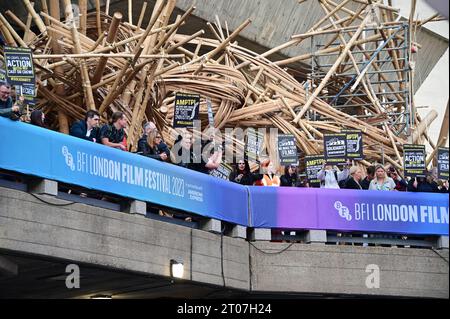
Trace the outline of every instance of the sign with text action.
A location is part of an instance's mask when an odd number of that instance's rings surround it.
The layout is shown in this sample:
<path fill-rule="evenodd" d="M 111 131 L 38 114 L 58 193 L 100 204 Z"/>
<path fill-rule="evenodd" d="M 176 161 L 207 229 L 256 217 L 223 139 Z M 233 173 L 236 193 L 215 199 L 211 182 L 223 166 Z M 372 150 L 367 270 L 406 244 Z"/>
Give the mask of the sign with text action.
<path fill-rule="evenodd" d="M 35 80 L 35 76 L 33 64 L 32 53 L 31 49 L 25 48 L 11 47 L 5 46 L 4 49 L 5 63 L 6 75 L 8 83 L 12 85 L 34 84 Z"/>
<path fill-rule="evenodd" d="M 424 177 L 426 172 L 426 156 L 425 145 L 420 145 L 406 144 L 403 146 L 404 166 L 404 171 L 405 177 Z"/>

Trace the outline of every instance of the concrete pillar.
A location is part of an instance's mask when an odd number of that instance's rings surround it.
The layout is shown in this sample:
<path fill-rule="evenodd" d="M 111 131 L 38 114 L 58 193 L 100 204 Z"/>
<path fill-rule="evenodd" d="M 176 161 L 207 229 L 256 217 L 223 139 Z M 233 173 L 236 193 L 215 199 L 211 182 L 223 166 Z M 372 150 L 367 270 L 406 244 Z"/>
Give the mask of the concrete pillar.
<path fill-rule="evenodd" d="M 323 244 L 327 242 L 327 234 L 325 230 L 309 230 L 306 235 L 306 242 L 309 243 L 319 243 Z"/>
<path fill-rule="evenodd" d="M 247 227 L 240 225 L 234 225 L 234 226 L 231 231 L 230 236 L 234 238 L 238 238 L 247 239 Z"/>
<path fill-rule="evenodd" d="M 449 249 L 449 236 L 441 236 L 438 238 L 437 245 L 437 249 Z"/>
<path fill-rule="evenodd" d="M 211 219 L 213 218 L 205 220 L 201 222 L 200 223 L 200 229 L 206 231 L 216 233 L 220 233 L 222 232 L 222 228 L 221 221 L 216 219 Z"/>
<path fill-rule="evenodd" d="M 36 180 L 32 180 L 29 185 L 29 191 L 33 193 L 40 194 L 44 194 L 49 195 L 56 196 L 58 192 L 58 182 L 52 180 L 44 179 L 38 179 Z"/>
<path fill-rule="evenodd" d="M 263 241 L 269 241 L 272 239 L 271 236 L 271 229 L 261 228 L 254 228 L 250 233 L 249 240 L 254 241 L 258 241 L 256 240 Z"/>
<path fill-rule="evenodd" d="M 146 202 L 141 201 L 137 200 L 131 200 L 128 207 L 126 210 L 127 213 L 132 214 L 146 215 Z"/>

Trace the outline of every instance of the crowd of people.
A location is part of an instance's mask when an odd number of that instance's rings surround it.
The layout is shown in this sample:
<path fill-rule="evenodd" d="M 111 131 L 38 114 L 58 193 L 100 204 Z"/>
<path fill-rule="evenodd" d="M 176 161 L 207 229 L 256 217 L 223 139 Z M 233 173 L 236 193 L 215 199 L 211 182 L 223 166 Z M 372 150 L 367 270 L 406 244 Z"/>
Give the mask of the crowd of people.
<path fill-rule="evenodd" d="M 386 169 L 383 165 L 368 166 L 365 173 L 360 166 L 351 166 L 348 161 L 340 170 L 337 166 L 325 164 L 317 174 L 317 178 L 320 182 L 320 188 L 390 191 L 428 192 L 441 193 L 448 192 L 449 188 L 448 180 L 438 180 L 435 172 L 427 172 L 426 176 L 413 178 L 406 180 L 400 176 L 395 167 L 391 166 Z M 179 134 L 171 151 L 163 140 L 161 133 L 153 122 L 146 122 L 143 127 L 143 134 L 138 142 L 136 153 L 159 161 L 170 162 L 189 169 L 208 174 L 213 170 L 218 168 L 222 161 L 222 145 L 215 147 L 212 136 L 208 141 L 200 140 L 200 152 L 194 152 L 194 144 L 195 140 L 191 131 L 187 130 Z M 279 174 L 280 170 L 276 166 L 274 162 L 268 159 L 261 161 L 259 170 L 255 173 L 251 171 L 248 159 L 239 159 L 229 177 L 229 181 L 243 185 L 249 185 L 280 187 L 313 187 L 305 176 L 299 174 L 297 165 L 289 165 L 284 167 L 284 175 Z M 98 143 L 124 151 L 128 150 L 126 134 L 127 121 L 123 112 L 117 111 L 112 114 L 109 123 L 100 126 L 100 114 L 94 110 L 88 110 L 83 120 L 74 122 L 70 129 L 70 135 L 92 142 Z M 0 83 L 0 116 L 6 117 L 12 120 L 20 120 L 24 106 L 24 98 L 20 95 L 14 104 L 11 95 L 11 86 L 5 83 Z M 29 122 L 34 125 L 46 128 L 45 115 L 40 109 L 31 112 Z M 204 150 L 210 145 L 214 145 L 205 154 Z"/>
<path fill-rule="evenodd" d="M 448 180 L 441 180 L 437 178 L 436 170 L 427 171 L 425 176 L 405 179 L 401 177 L 397 170 L 391 166 L 387 168 L 380 164 L 367 167 L 366 172 L 361 167 L 356 165 L 352 166 L 348 163 L 341 170 L 336 166 L 324 164 L 322 169 L 318 172 L 317 177 L 320 181 L 319 188 L 389 191 L 447 193 L 449 192 L 449 185 Z M 283 175 L 279 176 L 270 163 L 264 173 L 260 174 L 256 174 L 251 172 L 247 161 L 239 161 L 234 170 L 230 175 L 230 181 L 245 185 L 277 186 L 292 187 L 315 187 L 309 183 L 307 177 L 298 175 L 298 166 L 294 165 L 285 166 Z"/>

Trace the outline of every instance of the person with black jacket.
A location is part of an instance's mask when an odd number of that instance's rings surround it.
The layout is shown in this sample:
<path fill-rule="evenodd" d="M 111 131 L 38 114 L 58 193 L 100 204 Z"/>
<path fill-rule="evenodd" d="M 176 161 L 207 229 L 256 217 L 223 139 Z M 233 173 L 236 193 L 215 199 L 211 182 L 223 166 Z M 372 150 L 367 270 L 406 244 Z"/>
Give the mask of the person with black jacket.
<path fill-rule="evenodd" d="M 99 124 L 100 116 L 98 112 L 94 110 L 88 110 L 84 118 L 86 119 L 75 122 L 70 129 L 70 135 L 86 140 L 94 142 L 100 143 L 98 126 Z"/>
<path fill-rule="evenodd" d="M 372 166 L 367 167 L 367 174 L 365 178 L 360 182 L 362 189 L 367 190 L 369 189 L 370 183 L 372 179 L 373 181 L 375 174 L 375 166 L 372 165 Z"/>
<path fill-rule="evenodd" d="M 151 122 L 147 122 L 143 125 L 143 129 L 144 133 L 140 138 L 138 141 L 138 144 L 137 153 L 142 154 L 147 153 L 150 151 L 146 149 L 148 148 L 147 138 L 150 133 L 154 131 L 157 131 L 157 127 L 154 123 L 150 121 Z"/>
<path fill-rule="evenodd" d="M 280 186 L 293 187 L 298 187 L 299 185 L 299 181 L 297 173 L 297 167 L 293 165 L 290 165 L 285 167 L 285 174 L 280 177 L 281 182 Z"/>
<path fill-rule="evenodd" d="M 434 181 L 432 176 L 430 176 L 432 175 L 428 173 L 426 177 L 419 177 L 413 178 L 409 181 L 408 186 L 408 191 L 413 192 L 425 192 L 438 193 L 442 192 L 439 189 L 438 184 Z"/>
<path fill-rule="evenodd" d="M 230 175 L 229 178 L 230 181 L 233 182 L 243 185 L 249 185 L 249 186 L 253 185 L 256 180 L 260 180 L 263 176 L 260 174 L 254 174 L 251 172 L 249 164 L 247 160 L 238 160 L 238 162 L 233 170 Z"/>
<path fill-rule="evenodd" d="M 126 136 L 125 129 L 127 126 L 127 121 L 124 113 L 120 111 L 115 111 L 111 117 L 110 124 L 106 124 L 101 127 L 99 135 L 100 137 L 100 142 L 104 145 L 124 151 L 127 151 Z"/>
<path fill-rule="evenodd" d="M 360 183 L 362 179 L 362 175 L 363 173 L 361 169 L 357 166 L 352 166 L 349 171 L 350 176 L 349 177 L 346 181 L 345 185 L 344 186 L 345 189 L 354 189 L 359 190 L 363 189 Z"/>
<path fill-rule="evenodd" d="M 182 167 L 188 168 L 188 169 L 207 174 L 212 170 L 218 168 L 221 162 L 222 153 L 221 149 L 215 150 L 212 155 L 208 156 L 202 152 L 205 148 L 206 144 L 200 141 L 201 145 L 200 152 L 195 151 L 193 145 L 193 138 L 191 132 L 185 132 L 179 135 L 175 141 L 174 146 L 172 149 L 172 162 Z"/>
<path fill-rule="evenodd" d="M 162 137 L 159 131 L 154 130 L 150 132 L 147 138 L 147 142 L 142 155 L 151 158 L 161 161 L 167 161 L 170 155 L 170 152 L 166 144 L 162 142 Z"/>

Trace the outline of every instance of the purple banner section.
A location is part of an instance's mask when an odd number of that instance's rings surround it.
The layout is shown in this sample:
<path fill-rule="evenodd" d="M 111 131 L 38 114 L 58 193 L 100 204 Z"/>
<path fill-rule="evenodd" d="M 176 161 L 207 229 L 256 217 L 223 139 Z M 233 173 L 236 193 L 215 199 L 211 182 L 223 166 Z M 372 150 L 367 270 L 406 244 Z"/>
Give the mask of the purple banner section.
<path fill-rule="evenodd" d="M 325 189 L 249 187 L 251 216 L 251 226 L 259 228 L 314 229 L 330 230 L 353 231 L 388 232 L 410 234 L 449 235 L 449 198 L 447 194 L 415 193 L 379 191 L 337 190 Z"/>

